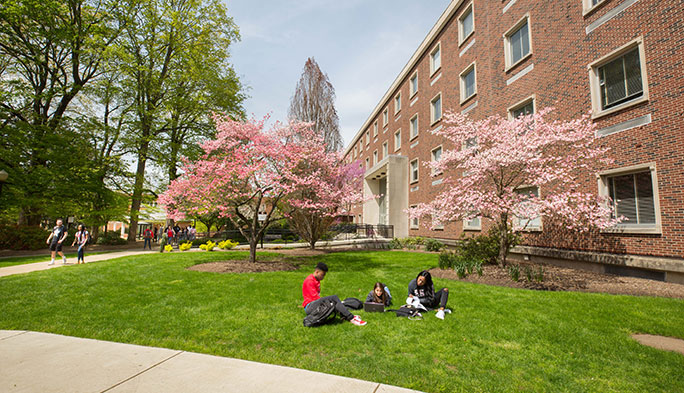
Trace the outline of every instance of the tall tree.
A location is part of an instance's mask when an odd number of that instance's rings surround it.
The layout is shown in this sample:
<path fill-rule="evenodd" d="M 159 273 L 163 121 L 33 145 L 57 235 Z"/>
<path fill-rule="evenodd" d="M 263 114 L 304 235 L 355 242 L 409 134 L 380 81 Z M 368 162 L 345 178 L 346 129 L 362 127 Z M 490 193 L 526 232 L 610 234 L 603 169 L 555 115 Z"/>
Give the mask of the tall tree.
<path fill-rule="evenodd" d="M 145 173 L 148 160 L 153 159 L 160 149 L 159 157 L 167 157 L 166 165 L 171 178 L 176 176 L 176 167 L 183 140 L 192 141 L 191 132 L 202 134 L 206 129 L 206 121 L 200 119 L 213 107 L 205 106 L 203 115 L 201 105 L 208 102 L 197 99 L 208 85 L 233 83 L 221 90 L 221 94 L 230 95 L 222 102 L 232 102 L 218 109 L 239 109 L 239 85 L 227 62 L 229 45 L 239 38 L 237 27 L 227 15 L 225 6 L 218 0 L 146 0 L 117 49 L 121 60 L 125 88 L 130 94 L 136 119 L 134 131 L 129 141 L 135 152 L 137 159 L 130 214 L 129 241 L 135 241 L 141 205 L 145 188 Z M 162 143 L 165 139 L 169 148 L 163 151 Z M 214 74 L 208 75 L 208 69 L 213 70 Z"/>
<path fill-rule="evenodd" d="M 595 134 L 595 125 L 587 116 L 569 121 L 550 121 L 545 118 L 551 109 L 545 109 L 536 114 L 510 119 L 495 116 L 479 121 L 473 121 L 458 112 L 445 113 L 443 122 L 445 126 L 432 133 L 445 138 L 460 148 L 444 151 L 439 161 L 425 164 L 436 174 L 444 172 L 448 178 L 444 183 L 449 185 L 431 201 L 410 210 L 410 217 L 424 217 L 430 219 L 433 225 L 470 219 L 479 216 L 492 220 L 499 233 L 499 264 L 505 265 L 512 232 L 525 230 L 536 217 L 548 217 L 563 223 L 569 229 L 582 231 L 591 228 L 607 228 L 621 219 L 612 217 L 608 199 L 583 191 L 578 173 L 610 162 L 605 156 L 606 149 L 598 146 Z"/>
<path fill-rule="evenodd" d="M 295 92 L 290 102 L 289 113 L 289 118 L 294 121 L 311 122 L 318 134 L 323 136 L 327 151 L 340 151 L 343 147 L 343 140 L 340 133 L 339 120 L 335 106 L 335 90 L 327 75 L 321 71 L 316 61 L 312 58 L 308 58 L 306 62 L 300 79 L 296 87 Z"/>

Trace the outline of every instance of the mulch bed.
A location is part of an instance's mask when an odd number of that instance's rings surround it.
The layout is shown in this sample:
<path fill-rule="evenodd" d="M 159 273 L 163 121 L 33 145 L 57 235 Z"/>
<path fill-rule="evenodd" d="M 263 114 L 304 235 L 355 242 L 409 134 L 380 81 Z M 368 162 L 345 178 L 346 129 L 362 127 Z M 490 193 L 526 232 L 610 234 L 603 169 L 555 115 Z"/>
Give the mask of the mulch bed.
<path fill-rule="evenodd" d="M 592 292 L 644 296 L 652 296 L 676 298 L 684 298 L 684 285 L 638 278 L 596 273 L 550 265 L 543 265 L 544 277 L 543 282 L 528 281 L 524 271 L 525 267 L 529 267 L 534 272 L 538 272 L 540 264 L 519 263 L 520 269 L 520 277 L 518 283 L 512 280 L 507 269 L 501 268 L 495 265 L 489 265 L 483 266 L 483 276 L 473 274 L 463 279 L 459 279 L 457 273 L 453 270 L 444 270 L 437 268 L 430 270 L 431 274 L 436 277 L 482 284 L 537 290 Z"/>
<path fill-rule="evenodd" d="M 223 261 L 200 264 L 189 267 L 188 270 L 218 273 L 254 273 L 280 271 L 289 271 L 296 270 L 297 267 L 291 263 L 275 261 L 263 262 L 254 262 L 229 260 L 231 261 Z"/>

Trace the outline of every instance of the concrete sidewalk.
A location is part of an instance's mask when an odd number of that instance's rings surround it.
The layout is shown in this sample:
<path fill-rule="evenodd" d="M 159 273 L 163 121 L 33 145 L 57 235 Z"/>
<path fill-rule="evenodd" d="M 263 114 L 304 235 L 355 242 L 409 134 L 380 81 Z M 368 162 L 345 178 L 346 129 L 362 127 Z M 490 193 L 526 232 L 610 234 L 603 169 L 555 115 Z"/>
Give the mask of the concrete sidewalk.
<path fill-rule="evenodd" d="M 48 256 L 46 261 L 5 267 L 0 268 L 0 277 L 31 272 L 35 271 L 46 270 L 59 267 L 75 265 L 76 263 L 76 258 L 69 258 L 66 265 L 62 263 L 61 257 L 57 256 L 54 265 L 49 265 L 50 257 Z M 86 254 L 84 259 L 86 263 L 97 262 L 117 258 L 133 255 L 138 255 L 154 253 L 156 251 L 144 251 L 130 251 L 114 252 L 102 254 L 90 255 Z"/>
<path fill-rule="evenodd" d="M 0 330 L 0 392 L 152 392 L 179 393 L 183 392 L 308 393 L 407 393 L 416 391 L 372 382 L 286 367 L 182 351 L 78 338 L 45 333 Z"/>

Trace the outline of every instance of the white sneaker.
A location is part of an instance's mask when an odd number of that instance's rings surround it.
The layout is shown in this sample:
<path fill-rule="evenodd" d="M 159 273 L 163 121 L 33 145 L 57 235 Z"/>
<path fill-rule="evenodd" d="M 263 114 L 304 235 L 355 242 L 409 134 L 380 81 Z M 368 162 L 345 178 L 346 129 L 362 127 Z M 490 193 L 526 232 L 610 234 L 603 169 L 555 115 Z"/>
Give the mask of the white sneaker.
<path fill-rule="evenodd" d="M 446 309 L 444 310 L 447 314 L 451 314 L 452 312 L 452 310 L 450 309 Z"/>
<path fill-rule="evenodd" d="M 55 261 L 54 260 L 50 260 L 52 261 L 47 264 L 49 265 L 54 265 Z"/>
<path fill-rule="evenodd" d="M 436 317 L 442 320 L 444 320 L 445 314 L 444 310 L 438 310 L 436 314 Z"/>
<path fill-rule="evenodd" d="M 350 322 L 354 325 L 359 326 L 363 326 L 367 324 L 367 322 L 362 320 L 357 314 L 356 316 L 354 316 L 352 320 L 348 321 Z"/>

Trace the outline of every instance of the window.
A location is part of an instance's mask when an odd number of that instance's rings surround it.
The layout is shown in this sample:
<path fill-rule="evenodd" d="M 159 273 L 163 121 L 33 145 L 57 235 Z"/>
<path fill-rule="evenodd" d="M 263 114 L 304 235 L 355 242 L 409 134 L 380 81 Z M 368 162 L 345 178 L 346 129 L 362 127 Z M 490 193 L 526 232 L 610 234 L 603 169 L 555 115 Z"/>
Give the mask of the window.
<path fill-rule="evenodd" d="M 461 104 L 467 100 L 472 97 L 477 93 L 476 78 L 476 70 L 475 63 L 473 63 L 460 74 L 460 92 Z"/>
<path fill-rule="evenodd" d="M 459 45 L 463 43 L 474 31 L 474 27 L 473 6 L 472 1 L 469 6 L 465 9 L 459 18 Z"/>
<path fill-rule="evenodd" d="M 541 230 L 541 216 L 535 214 L 530 216 L 516 216 L 514 219 L 514 227 L 517 229 L 531 231 L 536 231 Z M 530 187 L 525 187 L 517 189 L 515 192 L 527 198 L 521 203 L 521 209 L 526 211 L 535 210 L 536 205 L 533 200 L 539 197 L 539 192 L 538 187 L 534 186 Z"/>
<path fill-rule="evenodd" d="M 410 119 L 410 139 L 412 139 L 418 136 L 419 129 L 418 126 L 418 114 L 417 114 Z"/>
<path fill-rule="evenodd" d="M 378 152 L 376 149 L 373 153 L 373 165 L 376 165 L 378 162 Z"/>
<path fill-rule="evenodd" d="M 410 162 L 410 183 L 414 183 L 418 181 L 419 177 L 419 166 L 418 159 L 416 159 Z"/>
<path fill-rule="evenodd" d="M 387 157 L 389 152 L 388 151 L 388 143 L 387 141 L 382 144 L 382 159 L 383 159 Z"/>
<path fill-rule="evenodd" d="M 431 124 L 433 124 L 440 120 L 442 116 L 442 112 L 441 93 L 440 93 L 431 100 L 431 107 L 430 105 L 431 113 Z"/>
<path fill-rule="evenodd" d="M 370 142 L 370 132 L 367 131 L 366 134 L 366 144 L 368 145 Z"/>
<path fill-rule="evenodd" d="M 596 8 L 598 5 L 604 2 L 603 0 L 583 0 L 583 5 L 584 13 L 585 15 Z"/>
<path fill-rule="evenodd" d="M 529 29 L 529 15 L 526 15 L 511 29 L 504 35 L 506 64 L 507 70 L 521 61 L 531 53 L 531 49 Z"/>
<path fill-rule="evenodd" d="M 363 143 L 361 138 L 359 141 L 359 146 L 358 144 L 359 149 L 359 153 L 360 155 L 363 151 Z"/>
<path fill-rule="evenodd" d="M 433 163 L 438 162 L 441 158 L 442 150 L 442 146 L 440 146 L 432 150 L 431 155 L 431 159 Z M 437 175 L 441 173 L 441 171 L 432 170 L 432 174 L 433 176 Z"/>
<path fill-rule="evenodd" d="M 394 103 L 394 113 L 397 114 L 401 109 L 401 93 L 399 93 L 395 96 Z"/>
<path fill-rule="evenodd" d="M 368 170 L 370 165 L 370 158 L 367 157 L 365 160 L 365 169 Z"/>
<path fill-rule="evenodd" d="M 468 220 L 464 219 L 463 222 L 463 229 L 466 230 L 481 230 L 481 218 L 482 217 L 478 216 Z"/>
<path fill-rule="evenodd" d="M 376 120 L 374 124 L 373 122 L 373 137 L 379 136 L 378 135 L 378 121 Z"/>
<path fill-rule="evenodd" d="M 508 109 L 509 116 L 512 120 L 521 116 L 525 116 L 530 115 L 535 113 L 534 108 L 534 97 L 530 97 L 516 104 Z"/>
<path fill-rule="evenodd" d="M 394 137 L 394 150 L 396 151 L 400 149 L 401 147 L 401 130 L 399 130 L 395 132 Z"/>
<path fill-rule="evenodd" d="M 354 148 L 353 155 L 354 160 L 357 156 L 357 146 L 355 146 Z"/>
<path fill-rule="evenodd" d="M 418 89 L 418 76 L 416 71 L 411 78 L 409 84 L 410 96 L 412 97 L 417 93 Z"/>
<path fill-rule="evenodd" d="M 383 127 L 386 126 L 387 126 L 389 119 L 388 114 L 388 110 L 386 107 L 385 110 L 383 112 Z"/>
<path fill-rule="evenodd" d="M 618 224 L 614 230 L 633 233 L 660 233 L 660 216 L 656 173 L 654 164 L 647 164 L 625 168 L 621 170 L 606 171 L 600 176 L 599 190 L 600 194 L 611 198 L 612 202 L 611 208 L 613 217 L 624 216 L 625 220 Z"/>
<path fill-rule="evenodd" d="M 419 229 L 419 219 L 416 217 L 414 217 L 410 219 L 410 229 Z M 418 207 L 416 206 L 418 205 L 414 205 L 409 207 L 412 209 Z"/>
<path fill-rule="evenodd" d="M 441 68 L 441 45 L 439 42 L 430 54 L 430 75 L 432 76 L 435 72 Z"/>
<path fill-rule="evenodd" d="M 592 100 L 592 117 L 595 118 L 621 109 L 648 100 L 648 86 L 645 65 L 645 57 L 642 38 L 638 38 L 601 59 L 589 65 Z"/>

